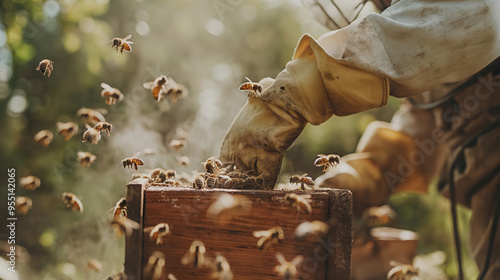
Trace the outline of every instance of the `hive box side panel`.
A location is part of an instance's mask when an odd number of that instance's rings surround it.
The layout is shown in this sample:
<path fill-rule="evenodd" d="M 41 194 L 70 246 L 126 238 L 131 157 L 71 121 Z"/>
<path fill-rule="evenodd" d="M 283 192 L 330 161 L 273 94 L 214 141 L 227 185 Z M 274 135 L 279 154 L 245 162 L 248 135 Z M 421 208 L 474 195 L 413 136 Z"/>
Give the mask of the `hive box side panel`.
<path fill-rule="evenodd" d="M 134 230 L 130 236 L 126 238 L 125 263 L 125 273 L 128 275 L 128 279 L 135 280 L 141 279 L 142 273 L 143 245 L 143 231 L 141 230 Z M 127 217 L 140 225 L 142 229 L 143 221 L 144 199 L 144 190 L 148 182 L 145 180 L 137 179 L 127 185 Z"/>

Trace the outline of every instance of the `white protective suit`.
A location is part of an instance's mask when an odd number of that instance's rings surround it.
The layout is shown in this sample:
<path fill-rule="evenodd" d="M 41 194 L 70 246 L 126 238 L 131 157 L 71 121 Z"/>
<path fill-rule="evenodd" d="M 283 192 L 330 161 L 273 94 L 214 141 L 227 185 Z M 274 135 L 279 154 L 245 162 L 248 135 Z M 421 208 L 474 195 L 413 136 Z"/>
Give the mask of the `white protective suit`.
<path fill-rule="evenodd" d="M 380 14 L 370 14 L 344 28 L 324 34 L 317 42 L 306 35 L 300 40 L 293 58 L 275 80 L 262 80 L 264 90 L 260 98 L 250 98 L 230 128 L 221 148 L 220 160 L 265 177 L 268 188 L 273 186 L 279 172 L 283 153 L 300 133 L 306 123 L 319 124 L 325 121 L 332 115 L 346 115 L 386 105 L 388 94 L 398 97 L 411 97 L 418 102 L 432 102 L 455 88 L 500 56 L 500 2 L 493 0 L 443 1 L 403 0 L 397 2 Z M 477 77 L 474 83 L 440 106 L 429 110 L 420 110 L 405 102 L 390 124 L 375 122 L 368 127 L 354 154 L 345 156 L 340 165 L 317 180 L 321 187 L 350 188 L 353 192 L 354 210 L 359 212 L 366 207 L 383 204 L 393 191 L 425 191 L 430 181 L 443 169 L 440 187 L 445 195 L 449 193 L 448 170 L 453 164 L 459 167 L 454 173 L 453 199 L 473 209 L 470 241 L 472 251 L 480 270 L 486 262 L 490 229 L 495 227 L 493 212 L 497 211 L 500 177 L 500 151 L 495 145 L 500 139 L 500 130 L 492 128 L 485 129 L 500 118 L 500 78 L 489 72 Z M 500 234 L 493 230 L 497 237 L 488 271 L 485 279 L 495 279 L 495 275 L 500 275 Z M 466 140 L 475 135 L 468 148 L 462 153 Z"/>

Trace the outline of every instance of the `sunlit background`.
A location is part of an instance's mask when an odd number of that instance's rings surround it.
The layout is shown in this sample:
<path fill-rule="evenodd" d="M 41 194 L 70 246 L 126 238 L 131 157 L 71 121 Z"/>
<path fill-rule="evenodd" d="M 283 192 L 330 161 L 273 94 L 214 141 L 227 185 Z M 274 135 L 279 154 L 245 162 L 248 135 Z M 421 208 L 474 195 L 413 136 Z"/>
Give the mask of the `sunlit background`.
<path fill-rule="evenodd" d="M 131 171 L 120 166 L 121 160 L 147 148 L 157 150 L 155 155 L 141 156 L 146 163 L 144 170 L 160 167 L 176 169 L 179 174 L 202 170 L 200 162 L 211 156 L 216 156 L 225 132 L 248 97 L 237 89 L 247 76 L 255 81 L 267 76 L 275 77 L 291 57 L 296 43 L 304 32 L 316 38 L 328 30 L 315 21 L 299 1 L 230 1 L 218 0 L 202 1 L 188 0 L 168 1 L 48 0 L 11 0 L 0 2 L 0 111 L 1 183 L 5 186 L 7 168 L 15 167 L 17 178 L 31 174 L 42 179 L 41 188 L 31 192 L 18 187 L 15 194 L 29 196 L 33 201 L 33 207 L 26 216 L 19 216 L 16 242 L 27 250 L 16 259 L 20 279 L 101 279 L 124 268 L 124 241 L 116 238 L 108 226 L 112 215 L 109 211 L 118 199 L 126 195 L 125 186 L 131 179 Z M 307 173 L 314 178 L 321 175 L 321 169 L 312 165 L 317 153 L 336 153 L 342 155 L 353 152 L 366 125 L 376 119 L 389 121 L 398 106 L 398 100 L 392 99 L 386 107 L 348 117 L 334 117 L 321 126 L 308 126 L 286 155 L 280 181 L 285 182 L 289 175 Z M 441 249 L 448 255 L 443 269 L 452 277 L 456 270 L 453 254 L 448 203 L 437 194 L 433 185 L 430 195 L 400 195 L 389 202 L 398 215 L 393 226 L 420 232 L 419 252 L 424 255 Z M 81 132 L 86 129 L 76 117 L 76 111 L 82 107 L 107 109 L 106 119 L 114 125 L 115 130 L 96 145 L 81 142 Z M 174 104 L 163 102 L 157 103 L 142 84 L 153 79 L 161 74 L 169 75 L 189 89 L 188 96 Z M 109 107 L 100 95 L 102 81 L 124 92 L 124 101 Z M 74 121 L 80 124 L 80 133 L 67 142 L 55 131 L 57 121 Z M 61 192 L 72 192 L 82 198 L 84 213 L 67 211 L 60 200 Z M 123 37 L 132 34 L 132 53 L 117 54 L 108 44 L 113 37 Z M 167 146 L 180 127 L 189 133 L 187 145 L 179 154 Z M 47 148 L 37 145 L 32 137 L 43 128 L 54 132 L 54 140 Z M 79 167 L 76 151 L 88 151 L 98 155 L 95 164 L 88 168 Z M 54 61 L 54 71 L 49 79 L 34 69 L 45 57 Z M 90 271 L 86 266 L 87 260 L 94 258 L 104 264 L 101 272 Z M 185 155 L 192 159 L 189 167 L 178 167 L 176 156 Z M 468 260 L 465 273 L 471 278 L 478 272 L 476 266 Z M 461 225 L 465 229 L 470 214 L 461 210 Z M 8 192 L 3 187 L 0 195 L 3 206 Z M 5 222 L 6 212 L 4 207 L 0 215 Z M 467 239 L 467 231 L 462 229 L 462 238 Z M 5 240 L 5 227 L 0 237 Z"/>

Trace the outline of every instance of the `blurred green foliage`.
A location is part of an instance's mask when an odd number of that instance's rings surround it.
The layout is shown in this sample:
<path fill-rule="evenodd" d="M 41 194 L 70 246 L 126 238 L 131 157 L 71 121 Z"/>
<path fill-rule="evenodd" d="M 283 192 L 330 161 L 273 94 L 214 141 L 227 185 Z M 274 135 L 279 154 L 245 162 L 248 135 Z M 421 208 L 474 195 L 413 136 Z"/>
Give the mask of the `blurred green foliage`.
<path fill-rule="evenodd" d="M 132 172 L 119 168 L 120 160 L 146 148 L 156 149 L 159 153 L 146 159 L 146 169 L 158 167 L 177 168 L 179 173 L 202 169 L 198 162 L 217 154 L 224 134 L 247 97 L 237 90 L 246 75 L 254 81 L 267 76 L 275 77 L 290 58 L 301 34 L 308 33 L 317 37 L 326 31 L 295 1 L 179 1 L 37 0 L 0 1 L 0 126 L 2 158 L 1 181 L 5 182 L 7 167 L 15 167 L 17 178 L 33 174 L 43 179 L 41 188 L 33 192 L 17 188 L 17 194 L 33 198 L 33 210 L 18 220 L 17 243 L 26 248 L 31 255 L 31 260 L 18 263 L 21 279 L 83 279 L 99 279 L 123 269 L 124 242 L 116 239 L 109 228 L 110 215 L 108 211 L 120 197 L 125 196 L 125 186 Z M 354 151 L 358 140 L 368 123 L 376 119 L 388 121 L 398 106 L 398 100 L 392 99 L 385 108 L 347 117 L 334 117 L 321 126 L 308 126 L 287 154 L 284 162 L 281 181 L 285 181 L 290 174 L 306 172 L 316 178 L 322 172 L 312 164 L 317 153 L 335 153 L 343 155 Z M 442 248 L 451 253 L 450 230 L 437 234 L 435 228 L 450 228 L 447 203 L 433 190 L 430 195 L 400 195 L 389 202 L 398 212 L 397 226 L 421 233 L 420 252 L 425 253 Z M 80 142 L 81 132 L 84 128 L 75 115 L 80 107 L 108 109 L 107 118 L 117 129 L 97 145 Z M 188 97 L 173 106 L 167 102 L 157 104 L 142 84 L 161 74 L 167 74 L 190 89 Z M 175 158 L 178 154 L 168 148 L 168 142 L 174 138 L 177 127 L 181 127 L 190 133 L 187 147 L 182 154 L 191 157 L 191 167 L 178 169 Z M 109 108 L 100 96 L 100 82 L 105 82 L 125 93 L 124 101 Z M 83 214 L 66 211 L 60 200 L 61 192 L 72 191 L 81 198 L 85 209 Z M 80 134 L 66 142 L 55 131 L 56 121 L 74 121 L 80 123 Z M 133 51 L 122 55 L 116 53 L 108 44 L 113 37 L 123 37 L 132 33 Z M 49 129 L 55 133 L 54 140 L 47 149 L 33 143 L 33 137 L 40 129 Z M 97 162 L 90 168 L 79 168 L 76 156 L 78 150 L 89 151 L 97 155 Z M 55 61 L 52 75 L 49 79 L 34 69 L 44 57 Z M 89 271 L 84 264 L 91 257 L 103 262 L 104 270 L 98 273 Z M 447 262 L 450 275 L 454 273 L 453 258 Z M 466 224 L 469 215 L 464 213 L 461 225 Z M 469 261 L 470 275 L 477 272 Z M 0 200 L 5 201 L 6 191 L 1 191 Z"/>

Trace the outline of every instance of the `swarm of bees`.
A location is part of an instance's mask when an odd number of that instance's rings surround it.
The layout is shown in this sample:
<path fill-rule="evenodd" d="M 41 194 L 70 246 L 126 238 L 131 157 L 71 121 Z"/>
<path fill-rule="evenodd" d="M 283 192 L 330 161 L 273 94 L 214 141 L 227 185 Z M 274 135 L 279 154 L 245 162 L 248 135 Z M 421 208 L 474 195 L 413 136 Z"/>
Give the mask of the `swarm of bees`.
<path fill-rule="evenodd" d="M 30 175 L 31 176 L 22 177 L 19 179 L 19 183 L 21 187 L 27 190 L 33 191 L 40 187 L 41 183 L 41 181 L 38 177 Z"/>
<path fill-rule="evenodd" d="M 56 124 L 58 133 L 63 136 L 65 141 L 67 141 L 77 134 L 78 130 L 78 126 L 76 123 L 72 122 L 67 122 L 65 123 L 61 122 L 57 122 Z"/>
<path fill-rule="evenodd" d="M 101 83 L 101 87 L 104 89 L 101 92 L 101 96 L 106 99 L 106 103 L 107 105 L 111 105 L 115 104 L 123 99 L 123 93 L 119 90 L 110 86 L 109 85 L 105 83 Z"/>
<path fill-rule="evenodd" d="M 32 201 L 29 197 L 23 196 L 18 196 L 15 201 L 16 207 L 16 211 L 17 213 L 22 215 L 26 215 L 28 211 L 32 208 Z"/>
<path fill-rule="evenodd" d="M 93 163 L 97 158 L 97 156 L 92 154 L 92 153 L 80 151 L 77 152 L 77 157 L 81 167 L 88 167 L 92 165 Z"/>
<path fill-rule="evenodd" d="M 217 223 L 224 224 L 228 222 L 234 217 L 241 215 L 248 214 L 251 210 L 251 201 L 247 198 L 243 196 L 239 195 L 233 195 L 225 193 L 221 194 L 215 202 L 211 204 L 207 211 L 207 218 Z"/>
<path fill-rule="evenodd" d="M 51 73 L 53 70 L 53 66 L 54 62 L 48 59 L 43 59 L 39 64 L 36 70 L 41 72 L 43 75 L 47 74 L 47 77 L 50 77 Z"/>
<path fill-rule="evenodd" d="M 138 153 L 137 152 L 134 156 L 127 158 L 123 159 L 122 162 L 123 167 L 125 168 L 127 167 L 131 169 L 133 168 L 137 171 L 138 170 L 138 166 L 140 166 L 144 165 L 144 161 L 141 159 L 136 157 L 140 154 Z"/>
<path fill-rule="evenodd" d="M 186 266 L 190 266 L 194 268 L 201 268 L 204 266 L 205 262 L 205 257 L 206 249 L 204 243 L 200 241 L 196 240 L 197 241 L 193 241 L 190 247 L 188 252 L 185 254 L 181 260 L 181 263 Z"/>
<path fill-rule="evenodd" d="M 387 276 L 387 280 L 419 280 L 418 276 L 419 272 L 417 268 L 416 268 L 412 265 L 408 265 L 402 264 L 391 260 L 390 264 L 391 266 L 395 266 L 388 272 Z"/>
<path fill-rule="evenodd" d="M 152 91 L 153 98 L 159 103 L 165 96 L 171 98 L 171 103 L 176 103 L 178 99 L 185 97 L 187 95 L 187 91 L 186 87 L 182 85 L 177 83 L 174 79 L 165 75 L 161 75 L 153 81 L 144 83 L 143 86 L 145 88 Z"/>
<path fill-rule="evenodd" d="M 74 211 L 83 212 L 83 205 L 79 198 L 74 194 L 69 192 L 64 192 L 62 195 L 62 200 L 67 208 Z"/>
<path fill-rule="evenodd" d="M 337 166 L 340 162 L 340 156 L 339 156 L 335 154 L 323 155 L 325 154 L 319 154 L 318 153 L 317 158 L 314 162 L 314 165 L 319 167 L 323 167 L 323 172 L 326 172 L 329 166 L 331 166 L 333 168 Z"/>
<path fill-rule="evenodd" d="M 297 269 L 297 265 L 299 265 L 303 260 L 303 256 L 297 256 L 292 259 L 292 261 L 287 261 L 281 253 L 276 253 L 276 257 L 279 263 L 274 269 L 274 270 L 278 277 L 289 280 L 294 279 L 300 279 L 299 277 L 299 273 Z"/>
<path fill-rule="evenodd" d="M 255 97 L 259 97 L 263 89 L 262 85 L 261 85 L 258 83 L 253 82 L 247 77 L 245 78 L 249 81 L 242 84 L 241 84 L 239 89 L 242 91 L 248 91 L 248 96 Z"/>
<path fill-rule="evenodd" d="M 311 195 L 307 194 L 301 195 L 294 193 L 288 193 L 284 196 L 284 200 L 291 204 L 292 207 L 295 207 L 297 212 L 300 213 L 310 214 L 312 212 L 312 208 L 310 204 L 311 200 Z"/>
<path fill-rule="evenodd" d="M 175 178 L 176 174 L 175 170 L 166 170 L 161 168 L 157 168 L 151 173 L 150 178 L 150 182 L 153 183 L 163 183 L 169 179 L 171 179 Z"/>
<path fill-rule="evenodd" d="M 259 231 L 255 231 L 253 232 L 253 236 L 259 239 L 257 243 L 257 248 L 260 250 L 265 250 L 270 247 L 284 239 L 284 233 L 281 227 L 274 227 L 267 230 Z"/>
<path fill-rule="evenodd" d="M 53 134 L 51 131 L 47 130 L 40 130 L 34 137 L 34 141 L 46 147 L 50 144 L 53 138 Z"/>
<path fill-rule="evenodd" d="M 108 44 L 112 44 L 112 48 L 116 48 L 115 49 L 118 54 L 119 50 L 122 55 L 123 53 L 123 51 L 130 52 L 132 51 L 132 47 L 130 46 L 134 43 L 130 41 L 127 41 L 133 36 L 131 35 L 127 35 L 127 36 L 123 38 L 119 38 L 117 37 L 112 39 L 112 41 Z"/>

